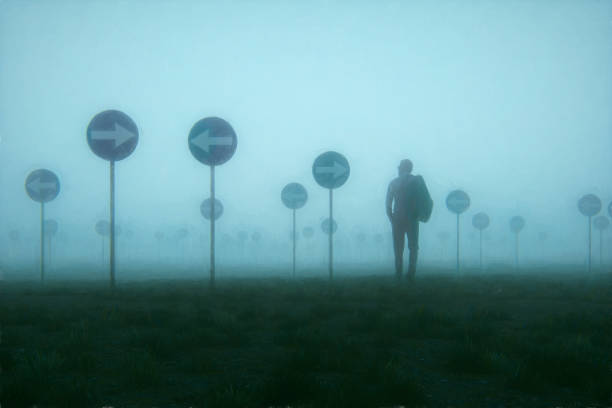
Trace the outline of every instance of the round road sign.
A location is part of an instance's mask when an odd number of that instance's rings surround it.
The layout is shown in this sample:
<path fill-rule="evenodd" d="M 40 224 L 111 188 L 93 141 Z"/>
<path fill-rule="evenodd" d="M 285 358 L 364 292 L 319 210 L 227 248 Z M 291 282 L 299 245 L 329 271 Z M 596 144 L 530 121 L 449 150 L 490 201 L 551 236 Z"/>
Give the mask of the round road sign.
<path fill-rule="evenodd" d="M 461 214 L 469 208 L 470 204 L 470 199 L 468 195 L 464 191 L 460 190 L 454 190 L 447 195 L 446 202 L 447 208 L 452 212 L 457 214 Z"/>
<path fill-rule="evenodd" d="M 116 110 L 107 110 L 96 115 L 91 121 L 87 129 L 87 141 L 92 151 L 98 156 L 109 161 L 119 161 L 129 156 L 135 149 L 138 142 L 139 133 L 136 125 L 132 119 L 124 113 Z"/>
<path fill-rule="evenodd" d="M 58 223 L 56 220 L 52 219 L 48 219 L 44 221 L 44 225 L 45 235 L 48 236 L 53 236 L 57 233 L 58 229 Z"/>
<path fill-rule="evenodd" d="M 189 232 L 186 228 L 180 228 L 176 233 L 176 239 L 179 240 L 185 239 L 188 236 Z"/>
<path fill-rule="evenodd" d="M 348 180 L 350 173 L 350 167 L 348 161 L 342 154 L 332 151 L 328 151 L 318 156 L 314 161 L 312 170 L 314 178 L 319 185 L 325 188 L 332 189 L 340 187 Z"/>
<path fill-rule="evenodd" d="M 237 145 L 237 139 L 236 134 L 230 124 L 221 118 L 213 117 L 208 117 L 197 122 L 192 128 L 188 136 L 188 143 L 190 151 L 197 160 L 204 164 L 211 166 L 221 165 L 230 159 L 235 152 Z"/>
<path fill-rule="evenodd" d="M 593 216 L 600 212 L 602 205 L 601 201 L 596 195 L 592 194 L 587 194 L 581 198 L 578 202 L 578 206 L 579 210 L 583 215 L 588 216 Z"/>
<path fill-rule="evenodd" d="M 52 172 L 46 169 L 39 169 L 30 173 L 26 179 L 25 184 L 25 188 L 28 195 L 32 200 L 43 203 L 44 202 L 48 202 L 56 198 L 59 193 L 60 187 L 60 183 L 58 177 Z"/>
<path fill-rule="evenodd" d="M 110 235 L 110 224 L 107 220 L 101 220 L 96 223 L 95 227 L 95 231 L 100 235 L 105 237 Z"/>
<path fill-rule="evenodd" d="M 472 223 L 475 228 L 481 230 L 483 230 L 489 226 L 490 221 L 488 215 L 485 213 L 481 212 L 476 214 L 475 214 L 472 219 Z"/>
<path fill-rule="evenodd" d="M 329 218 L 325 218 L 321 224 L 322 231 L 327 234 L 329 235 L 330 231 L 330 222 Z M 335 220 L 334 219 L 331 232 L 332 234 L 336 232 L 337 230 L 337 224 Z"/>
<path fill-rule="evenodd" d="M 515 233 L 519 233 L 524 227 L 525 225 L 525 221 L 523 217 L 519 216 L 515 216 L 511 218 L 510 223 L 510 227 L 511 231 Z"/>
<path fill-rule="evenodd" d="M 281 199 L 285 206 L 291 209 L 298 209 L 304 206 L 308 198 L 308 195 L 306 190 L 301 184 L 297 183 L 288 183 L 283 189 L 281 193 Z"/>
<path fill-rule="evenodd" d="M 201 204 L 200 209 L 201 214 L 205 219 L 210 220 L 211 216 L 212 207 L 210 198 L 204 200 Z M 223 213 L 224 209 L 222 204 L 219 200 L 215 198 L 215 215 L 214 219 L 217 220 L 220 218 Z"/>
<path fill-rule="evenodd" d="M 609 219 L 605 216 L 602 216 L 604 215 L 596 217 L 593 221 L 594 227 L 599 230 L 604 230 L 608 228 L 610 224 L 610 223 Z"/>
<path fill-rule="evenodd" d="M 302 231 L 303 236 L 306 238 L 311 238 L 314 234 L 314 229 L 311 227 L 304 227 Z"/>

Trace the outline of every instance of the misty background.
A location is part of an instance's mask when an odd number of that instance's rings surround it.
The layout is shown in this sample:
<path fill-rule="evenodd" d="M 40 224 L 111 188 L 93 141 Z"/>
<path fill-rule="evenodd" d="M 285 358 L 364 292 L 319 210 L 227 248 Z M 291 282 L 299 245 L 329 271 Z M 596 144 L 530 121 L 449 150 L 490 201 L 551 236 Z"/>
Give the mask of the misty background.
<path fill-rule="evenodd" d="M 279 195 L 286 183 L 297 182 L 306 186 L 310 199 L 297 213 L 298 230 L 313 226 L 315 235 L 298 241 L 298 272 L 326 276 L 327 240 L 319 225 L 328 214 L 328 193 L 312 178 L 312 163 L 319 154 L 332 149 L 344 154 L 351 166 L 350 180 L 334 192 L 334 217 L 338 224 L 335 259 L 337 266 L 378 265 L 380 273 L 392 273 L 392 244 L 384 206 L 386 190 L 402 158 L 412 159 L 415 173 L 423 175 L 435 204 L 431 220 L 421 226 L 419 264 L 454 267 L 456 217 L 445 208 L 446 194 L 459 187 L 471 195 L 471 207 L 461 217 L 462 264 L 474 267 L 478 262 L 478 231 L 472 227 L 471 216 L 484 210 L 492 220 L 484 235 L 486 264 L 514 263 L 514 237 L 508 226 L 511 215 L 522 215 L 527 222 L 520 241 L 522 263 L 584 265 L 587 251 L 587 220 L 577 211 L 577 200 L 589 192 L 601 197 L 604 215 L 612 198 L 610 186 L 612 139 L 612 3 L 608 1 L 438 1 L 349 1 L 70 1 L 0 0 L 0 239 L 3 270 L 22 268 L 19 277 L 37 277 L 39 242 L 39 205 L 28 198 L 23 184 L 30 171 L 45 167 L 57 173 L 61 183 L 60 195 L 46 206 L 46 216 L 60 222 L 48 277 L 62 273 L 107 278 L 102 252 L 106 242 L 94 232 L 95 222 L 109 217 L 109 164 L 89 151 L 85 130 L 95 114 L 111 108 L 127 113 L 139 127 L 139 143 L 132 155 L 116 164 L 116 218 L 123 231 L 117 242 L 118 280 L 124 267 L 146 268 L 165 264 L 188 269 L 207 277 L 209 223 L 200 215 L 199 204 L 209 196 L 209 169 L 191 157 L 186 138 L 195 121 L 213 115 L 227 120 L 237 133 L 238 147 L 232 159 L 216 169 L 216 195 L 226 210 L 216 225 L 218 277 L 229 274 L 232 266 L 256 267 L 263 275 L 272 266 L 291 273 L 291 211 L 283 206 Z M 612 234 L 604 233 L 606 261 L 611 262 Z M 598 234 L 594 229 L 593 264 L 598 265 Z M 188 237 L 178 240 L 180 228 L 188 229 Z M 72 269 L 75 265 L 92 265 L 99 269 Z M 13 229 L 21 233 L 16 241 L 8 236 Z M 251 240 L 253 232 L 262 234 L 259 243 Z"/>

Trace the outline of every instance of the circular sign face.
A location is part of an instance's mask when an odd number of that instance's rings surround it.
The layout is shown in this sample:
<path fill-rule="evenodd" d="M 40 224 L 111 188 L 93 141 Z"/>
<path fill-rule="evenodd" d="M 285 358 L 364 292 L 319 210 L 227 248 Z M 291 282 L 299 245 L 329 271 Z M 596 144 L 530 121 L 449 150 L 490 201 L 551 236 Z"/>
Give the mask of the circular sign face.
<path fill-rule="evenodd" d="M 602 216 L 604 215 L 596 217 L 593 221 L 593 223 L 596 229 L 600 230 L 604 230 L 608 228 L 610 224 L 609 220 L 606 216 Z"/>
<path fill-rule="evenodd" d="M 328 235 L 329 235 L 330 231 L 330 222 L 329 218 L 325 218 L 321 224 L 322 231 Z M 333 220 L 331 232 L 332 234 L 336 232 L 337 230 L 337 224 L 335 220 Z"/>
<path fill-rule="evenodd" d="M 28 195 L 32 200 L 43 203 L 44 202 L 48 202 L 56 198 L 59 193 L 60 187 L 60 183 L 58 177 L 52 172 L 46 169 L 39 169 L 30 173 L 26 179 L 25 184 L 25 188 Z"/>
<path fill-rule="evenodd" d="M 285 206 L 291 209 L 298 209 L 304 206 L 308 198 L 308 195 L 306 190 L 301 184 L 297 183 L 288 183 L 283 189 L 281 193 L 281 199 Z"/>
<path fill-rule="evenodd" d="M 475 228 L 481 230 L 483 230 L 489 226 L 490 221 L 488 215 L 482 212 L 475 214 L 472 219 L 472 223 Z"/>
<path fill-rule="evenodd" d="M 45 233 L 46 236 L 53 236 L 57 233 L 58 229 L 58 222 L 53 219 L 49 219 L 44 221 L 44 225 Z"/>
<path fill-rule="evenodd" d="M 348 180 L 350 173 L 350 167 L 346 158 L 339 153 L 333 151 L 329 151 L 322 154 L 315 159 L 312 170 L 314 178 L 319 185 L 325 188 L 332 189 L 340 187 Z"/>
<path fill-rule="evenodd" d="M 201 204 L 200 209 L 201 214 L 205 219 L 209 220 L 211 219 L 212 205 L 210 198 L 204 200 Z M 215 203 L 214 207 L 215 214 L 214 219 L 217 220 L 220 218 L 223 213 L 224 209 L 222 204 L 219 200 L 215 198 Z"/>
<path fill-rule="evenodd" d="M 519 216 L 515 216 L 511 218 L 510 223 L 510 227 L 511 231 L 515 233 L 519 233 L 524 227 L 525 225 L 525 221 L 523 217 Z"/>
<path fill-rule="evenodd" d="M 252 233 L 251 236 L 252 241 L 257 242 L 259 242 L 261 239 L 261 234 L 258 232 L 256 231 Z"/>
<path fill-rule="evenodd" d="M 579 210 L 583 215 L 588 216 L 593 216 L 600 212 L 602 205 L 601 201 L 598 197 L 593 194 L 587 194 L 581 198 L 578 202 L 578 206 Z"/>
<path fill-rule="evenodd" d="M 311 227 L 304 227 L 302 231 L 303 236 L 306 238 L 311 238 L 314 234 L 314 229 Z"/>
<path fill-rule="evenodd" d="M 464 191 L 460 190 L 454 190 L 447 195 L 446 202 L 447 208 L 452 212 L 457 214 L 461 214 L 469 208 L 470 204 L 470 199 L 468 195 Z"/>
<path fill-rule="evenodd" d="M 190 151 L 197 160 L 204 164 L 211 166 L 223 164 L 231 158 L 235 152 L 237 145 L 237 138 L 235 132 L 229 123 L 222 119 L 215 117 L 210 117 L 198 121 L 192 128 L 188 136 L 188 143 Z"/>
<path fill-rule="evenodd" d="M 110 223 L 105 220 L 101 220 L 96 223 L 95 227 L 95 231 L 100 235 L 106 237 L 110 235 Z"/>
<path fill-rule="evenodd" d="M 12 241 L 16 241 L 19 240 L 20 236 L 19 231 L 17 230 L 11 230 L 9 233 L 9 237 Z"/>
<path fill-rule="evenodd" d="M 242 243 L 246 242 L 248 238 L 248 233 L 245 231 L 239 231 L 237 235 L 238 236 L 238 240 Z"/>
<path fill-rule="evenodd" d="M 87 129 L 87 141 L 92 151 L 98 156 L 106 160 L 113 161 L 118 161 L 127 157 L 135 150 L 139 136 L 137 127 L 133 120 L 124 113 L 116 110 L 107 110 L 96 115 L 91 121 Z"/>
<path fill-rule="evenodd" d="M 159 231 L 155 232 L 154 236 L 156 240 L 161 241 L 164 237 L 164 233 L 162 231 Z"/>

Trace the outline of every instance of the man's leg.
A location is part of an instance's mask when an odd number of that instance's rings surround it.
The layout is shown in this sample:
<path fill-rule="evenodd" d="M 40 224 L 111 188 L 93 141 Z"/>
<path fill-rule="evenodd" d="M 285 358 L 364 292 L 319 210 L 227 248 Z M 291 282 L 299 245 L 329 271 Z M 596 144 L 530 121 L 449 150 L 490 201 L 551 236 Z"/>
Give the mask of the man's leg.
<path fill-rule="evenodd" d="M 410 221 L 407 232 L 409 252 L 409 260 L 408 279 L 413 280 L 416 272 L 416 268 L 418 255 L 418 249 L 419 223 L 416 219 Z"/>
<path fill-rule="evenodd" d="M 400 278 L 402 274 L 404 245 L 405 244 L 404 237 L 405 232 L 399 222 L 395 221 L 392 224 L 392 232 L 394 249 L 396 277 Z"/>

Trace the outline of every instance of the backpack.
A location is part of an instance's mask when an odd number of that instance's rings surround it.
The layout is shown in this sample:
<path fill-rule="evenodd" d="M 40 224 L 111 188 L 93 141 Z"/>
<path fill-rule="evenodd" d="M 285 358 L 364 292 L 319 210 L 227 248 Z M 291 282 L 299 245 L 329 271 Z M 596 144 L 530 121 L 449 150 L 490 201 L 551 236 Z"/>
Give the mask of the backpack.
<path fill-rule="evenodd" d="M 407 208 L 413 210 L 416 215 L 417 220 L 421 222 L 427 222 L 432 214 L 433 206 L 433 201 L 431 198 L 422 176 L 418 175 L 413 177 L 407 187 L 408 187 L 406 191 L 408 204 Z"/>

